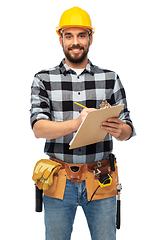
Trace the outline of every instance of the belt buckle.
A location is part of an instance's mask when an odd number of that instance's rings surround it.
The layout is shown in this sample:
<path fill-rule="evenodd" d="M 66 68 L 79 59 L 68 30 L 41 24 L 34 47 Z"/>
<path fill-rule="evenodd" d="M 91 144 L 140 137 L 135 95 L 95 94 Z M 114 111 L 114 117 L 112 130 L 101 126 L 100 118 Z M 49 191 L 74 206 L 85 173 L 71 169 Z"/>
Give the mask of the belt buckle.
<path fill-rule="evenodd" d="M 93 171 L 93 175 L 96 177 L 99 177 L 101 173 L 101 172 L 97 167 L 97 169 Z"/>

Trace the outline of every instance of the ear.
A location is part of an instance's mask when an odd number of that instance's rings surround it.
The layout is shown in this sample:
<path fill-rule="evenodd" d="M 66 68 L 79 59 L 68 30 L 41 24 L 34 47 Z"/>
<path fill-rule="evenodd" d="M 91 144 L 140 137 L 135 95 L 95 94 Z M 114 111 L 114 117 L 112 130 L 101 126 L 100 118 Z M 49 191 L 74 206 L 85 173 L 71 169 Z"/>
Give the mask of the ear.
<path fill-rule="evenodd" d="M 90 35 L 89 39 L 90 45 L 91 47 L 93 40 L 93 35 Z"/>
<path fill-rule="evenodd" d="M 61 35 L 59 38 L 59 41 L 62 47 L 63 47 L 63 39 Z"/>

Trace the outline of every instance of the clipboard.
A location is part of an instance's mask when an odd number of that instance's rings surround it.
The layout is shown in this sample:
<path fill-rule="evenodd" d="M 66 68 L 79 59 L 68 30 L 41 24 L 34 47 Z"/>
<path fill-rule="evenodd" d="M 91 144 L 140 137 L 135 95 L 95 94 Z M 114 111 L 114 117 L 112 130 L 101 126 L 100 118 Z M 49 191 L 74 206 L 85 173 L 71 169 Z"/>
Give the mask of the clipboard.
<path fill-rule="evenodd" d="M 121 111 L 124 106 L 124 104 L 120 104 L 122 105 L 113 106 L 108 108 L 95 109 L 97 110 L 88 113 L 78 129 L 75 135 L 69 144 L 70 145 L 69 149 L 72 149 L 100 142 L 104 139 L 108 132 L 100 127 L 103 124 L 101 123 L 105 121 L 109 118 L 114 117 L 118 117 Z"/>

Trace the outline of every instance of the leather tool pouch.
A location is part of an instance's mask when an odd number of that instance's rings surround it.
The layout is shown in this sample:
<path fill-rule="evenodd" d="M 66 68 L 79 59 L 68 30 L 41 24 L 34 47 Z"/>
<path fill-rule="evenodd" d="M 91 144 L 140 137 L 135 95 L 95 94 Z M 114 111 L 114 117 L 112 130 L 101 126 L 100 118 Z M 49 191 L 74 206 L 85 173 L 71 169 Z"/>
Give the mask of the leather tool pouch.
<path fill-rule="evenodd" d="M 118 170 L 116 165 L 115 170 L 115 171 L 110 174 L 112 177 L 112 184 L 109 186 L 102 188 L 100 187 L 95 194 L 93 200 L 96 200 L 111 197 L 116 196 L 118 193 L 116 188 L 118 181 Z M 92 172 L 88 171 L 86 174 L 86 182 L 87 196 L 88 200 L 90 200 L 92 195 L 95 190 L 99 185 L 99 177 L 94 177 L 94 176 Z M 106 173 L 106 172 L 102 174 L 102 175 Z"/>

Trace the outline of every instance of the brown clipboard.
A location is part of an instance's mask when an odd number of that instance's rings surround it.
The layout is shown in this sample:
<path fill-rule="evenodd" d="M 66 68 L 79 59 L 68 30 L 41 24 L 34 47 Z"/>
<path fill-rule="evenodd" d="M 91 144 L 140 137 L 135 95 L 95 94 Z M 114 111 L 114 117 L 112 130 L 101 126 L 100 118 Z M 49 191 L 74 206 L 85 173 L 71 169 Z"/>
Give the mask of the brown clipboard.
<path fill-rule="evenodd" d="M 118 117 L 121 111 L 124 106 L 124 104 L 120 104 L 122 105 L 113 106 L 108 108 L 97 109 L 94 111 L 89 112 L 84 120 L 81 124 L 76 133 L 76 134 L 71 141 L 69 145 L 70 145 L 69 149 L 72 149 L 88 145 L 95 143 L 100 142 L 104 139 L 107 134 L 106 130 L 105 130 L 101 128 L 102 122 L 106 121 L 109 118 L 114 117 Z"/>

